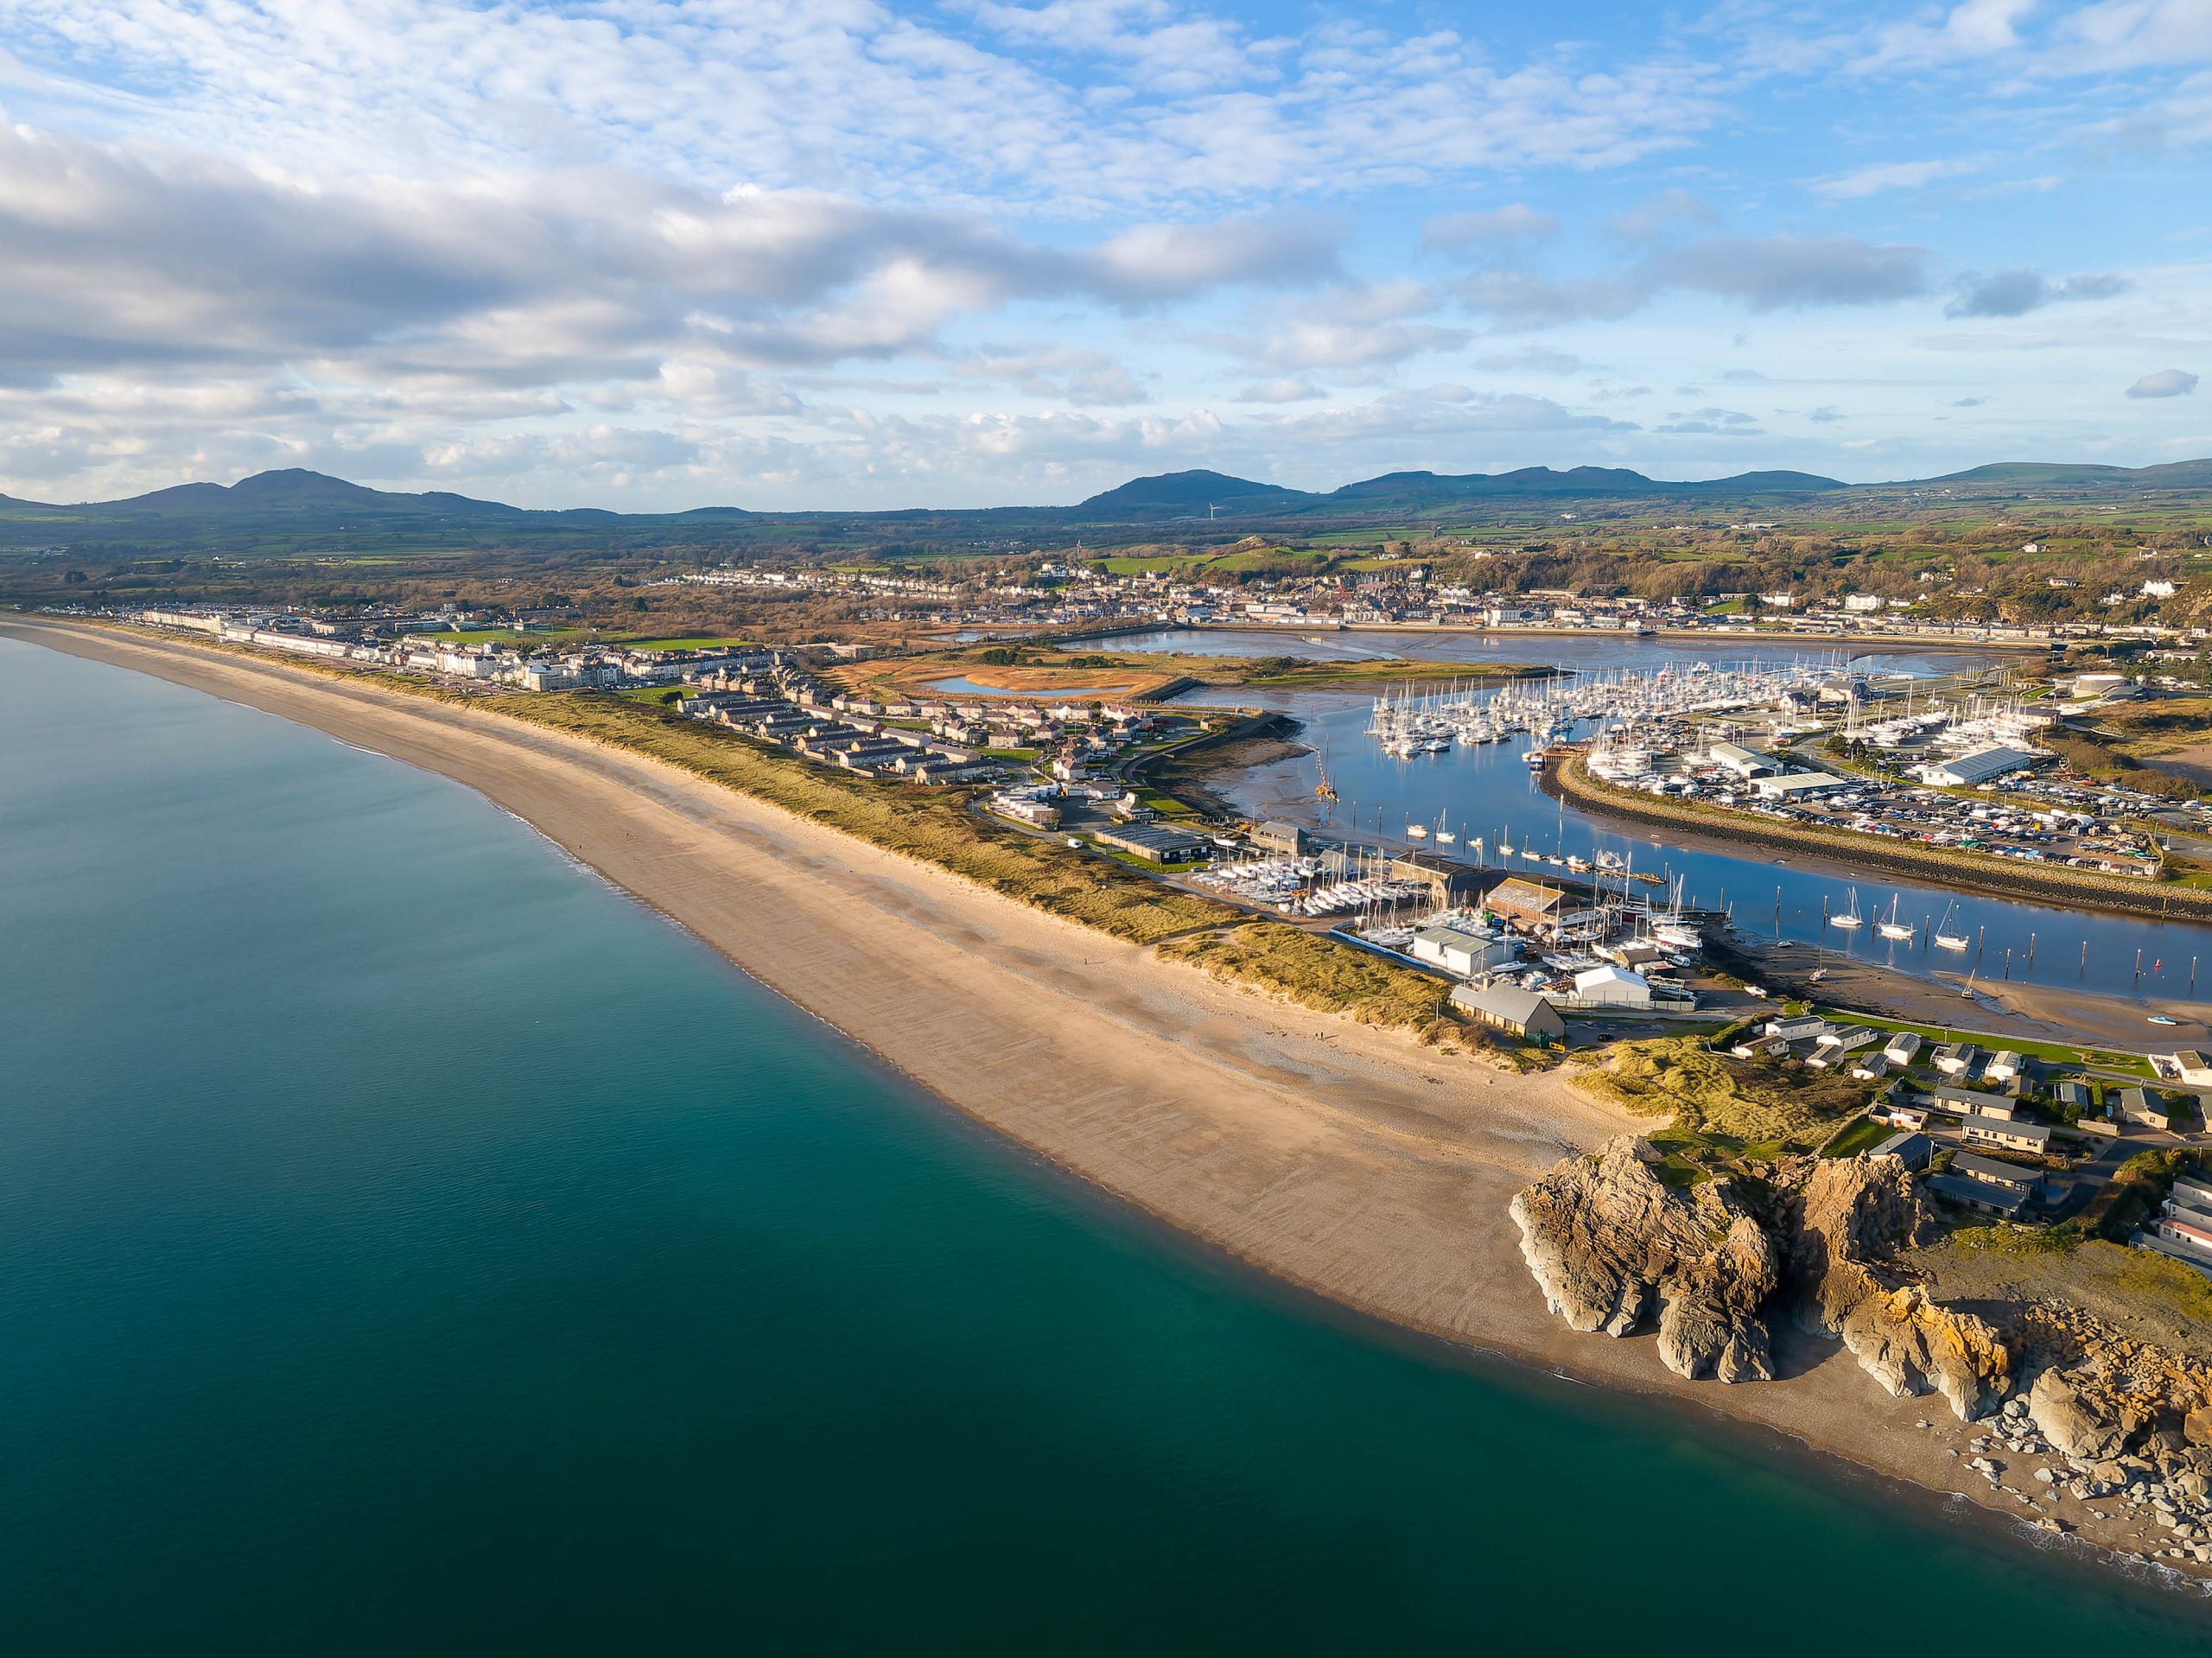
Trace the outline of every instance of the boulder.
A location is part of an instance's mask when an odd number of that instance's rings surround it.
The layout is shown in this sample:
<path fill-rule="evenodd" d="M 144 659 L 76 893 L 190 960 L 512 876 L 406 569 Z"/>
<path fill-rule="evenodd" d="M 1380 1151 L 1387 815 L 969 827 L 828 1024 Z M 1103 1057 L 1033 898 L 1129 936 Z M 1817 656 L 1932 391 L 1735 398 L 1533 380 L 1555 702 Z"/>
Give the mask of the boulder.
<path fill-rule="evenodd" d="M 1687 1189 L 1667 1185 L 1656 1173 L 1656 1157 L 1643 1141 L 1624 1135 L 1607 1143 L 1595 1156 L 1564 1159 L 1544 1179 L 1516 1194 L 1510 1211 L 1521 1231 L 1524 1257 L 1552 1312 L 1579 1331 L 1626 1336 L 1656 1310 L 1662 1362 L 1688 1379 L 1712 1375 L 1726 1382 L 1770 1379 L 1770 1337 L 1761 1311 L 1782 1282 L 1780 1255 L 1765 1231 L 1737 1200 L 1727 1179 L 1713 1179 Z"/>
<path fill-rule="evenodd" d="M 2183 1420 L 2182 1432 L 2190 1445 L 2201 1447 L 2212 1447 L 2212 1407 L 2200 1407 L 2188 1412 Z"/>
<path fill-rule="evenodd" d="M 1943 1396 L 1961 1420 L 1972 1421 L 1986 1413 L 2011 1387 L 2010 1355 L 1995 1330 L 1978 1317 L 1934 1304 L 1917 1286 L 1906 1286 L 1887 1294 L 1870 1294 L 1846 1314 L 1838 1334 L 1863 1369 L 1896 1398 L 1932 1393 Z"/>
<path fill-rule="evenodd" d="M 2142 1425 L 2140 1417 L 2118 1404 L 2106 1389 L 2092 1387 L 2085 1376 L 2051 1368 L 2037 1376 L 2027 1397 L 2026 1408 L 2039 1430 L 2062 1454 L 2093 1463 L 2116 1456 Z"/>

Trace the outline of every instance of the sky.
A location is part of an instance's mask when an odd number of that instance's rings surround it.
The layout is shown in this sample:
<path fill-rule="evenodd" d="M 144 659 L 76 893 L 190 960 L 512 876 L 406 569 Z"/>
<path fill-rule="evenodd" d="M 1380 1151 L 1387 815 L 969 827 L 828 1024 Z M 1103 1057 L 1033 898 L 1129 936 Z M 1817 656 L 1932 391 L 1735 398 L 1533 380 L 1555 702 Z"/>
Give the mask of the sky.
<path fill-rule="evenodd" d="M 1791 467 L 1852 480 L 1921 477 L 2008 458 L 2149 464 L 2211 454 L 2212 0 L 1967 0 L 1957 5 L 1861 4 L 1179 4 L 1178 0 L 0 0 L 0 492 L 67 502 L 302 466 L 394 489 L 448 489 L 537 506 L 855 508 L 1068 503 L 1135 475 L 1200 466 L 1311 489 L 1390 471 L 1613 464 L 1671 479 Z"/>

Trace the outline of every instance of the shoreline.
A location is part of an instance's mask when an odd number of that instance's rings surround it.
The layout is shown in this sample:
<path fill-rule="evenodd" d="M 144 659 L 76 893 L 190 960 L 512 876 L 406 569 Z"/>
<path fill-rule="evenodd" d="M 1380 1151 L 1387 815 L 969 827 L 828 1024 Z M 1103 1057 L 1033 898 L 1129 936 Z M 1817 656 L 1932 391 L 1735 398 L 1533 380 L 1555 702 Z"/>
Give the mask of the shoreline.
<path fill-rule="evenodd" d="M 1963 1467 L 1943 1454 L 1974 1436 L 1935 1400 L 1886 1398 L 1834 1343 L 1793 1340 L 1780 1382 L 1734 1388 L 1682 1382 L 1658 1364 L 1649 1332 L 1619 1340 L 1574 1334 L 1548 1312 L 1522 1261 L 1506 1201 L 1559 1157 L 1643 1124 L 1572 1088 L 1559 1073 L 1516 1074 L 1422 1048 L 1409 1039 L 1264 999 L 645 758 L 368 682 L 70 624 L 5 619 L 0 635 L 130 669 L 268 712 L 469 786 L 965 1116 L 1217 1254 L 1357 1315 L 1493 1358 L 1777 1435 L 1821 1458 L 2015 1521 L 2020 1510 L 1994 1493 L 1961 1491 Z"/>

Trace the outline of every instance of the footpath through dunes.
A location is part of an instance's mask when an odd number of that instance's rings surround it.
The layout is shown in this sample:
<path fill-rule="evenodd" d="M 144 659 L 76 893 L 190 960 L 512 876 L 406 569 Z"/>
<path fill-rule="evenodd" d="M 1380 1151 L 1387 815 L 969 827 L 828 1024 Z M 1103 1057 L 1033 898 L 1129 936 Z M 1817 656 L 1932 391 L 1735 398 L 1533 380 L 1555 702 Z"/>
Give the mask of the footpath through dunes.
<path fill-rule="evenodd" d="M 1881 1396 L 1834 1344 L 1796 1336 L 1777 1342 L 1775 1382 L 1721 1388 L 1681 1381 L 1661 1365 L 1650 1336 L 1595 1342 L 1554 1320 L 1523 1263 L 1510 1202 L 1567 1152 L 1592 1148 L 1636 1122 L 1554 1073 L 1522 1076 L 1384 1032 L 1221 985 L 1147 947 L 1105 937 L 646 758 L 378 684 L 95 627 L 10 618 L 0 636 L 135 670 L 280 715 L 463 783 L 524 819 L 578 858 L 976 1119 L 1190 1233 L 1283 1280 L 1392 1323 L 1623 1388 L 1689 1401 L 1937 1492 L 1958 1491 L 1960 1432 L 1919 1401 Z"/>

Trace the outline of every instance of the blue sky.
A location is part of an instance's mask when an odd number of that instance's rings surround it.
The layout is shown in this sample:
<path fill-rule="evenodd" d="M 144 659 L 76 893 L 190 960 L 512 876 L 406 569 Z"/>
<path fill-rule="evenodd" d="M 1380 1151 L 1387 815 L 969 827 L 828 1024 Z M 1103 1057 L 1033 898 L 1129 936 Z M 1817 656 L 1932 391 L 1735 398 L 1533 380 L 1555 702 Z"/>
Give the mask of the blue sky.
<path fill-rule="evenodd" d="M 1197 6 L 1165 0 L 709 0 L 553 4 L 303 0 L 0 0 L 0 492 L 71 500 L 296 464 L 397 488 L 450 488 L 539 505 L 855 507 L 1068 501 L 1135 473 L 1203 465 L 1313 488 L 1388 470 L 1608 463 L 1677 478 L 1792 466 L 1853 480 L 1920 476 L 2000 458 L 2175 461 L 2212 452 L 2212 0 L 1971 0 L 1955 5 Z"/>

